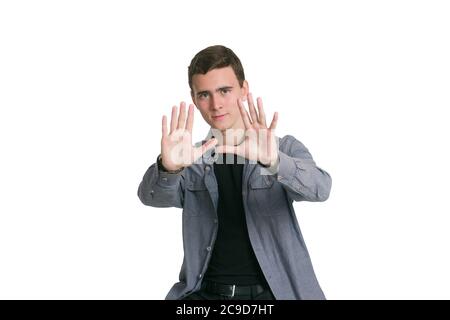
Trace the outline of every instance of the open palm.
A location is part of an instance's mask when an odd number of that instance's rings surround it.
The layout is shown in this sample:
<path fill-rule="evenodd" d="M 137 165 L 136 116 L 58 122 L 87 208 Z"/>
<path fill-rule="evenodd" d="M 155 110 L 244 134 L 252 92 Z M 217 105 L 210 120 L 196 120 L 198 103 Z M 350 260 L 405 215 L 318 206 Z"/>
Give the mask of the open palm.
<path fill-rule="evenodd" d="M 180 108 L 180 112 L 177 118 L 177 107 L 173 105 L 171 117 L 170 131 L 168 131 L 166 115 L 164 115 L 162 119 L 162 129 L 161 150 L 162 164 L 165 169 L 170 171 L 174 171 L 190 165 L 203 155 L 208 150 L 212 148 L 216 145 L 217 141 L 216 139 L 211 139 L 201 146 L 195 148 L 192 144 L 192 133 L 194 114 L 194 106 L 189 104 L 188 114 L 186 120 L 186 103 L 181 101 Z"/>
<path fill-rule="evenodd" d="M 245 108 L 240 98 L 238 101 L 239 108 L 245 127 L 245 137 L 243 142 L 237 146 L 223 145 L 217 147 L 215 151 L 222 153 L 234 153 L 250 160 L 257 161 L 265 165 L 270 166 L 275 164 L 278 158 L 278 148 L 275 137 L 275 131 L 278 119 L 278 113 L 275 112 L 271 123 L 268 128 L 261 98 L 257 98 L 258 113 L 254 104 L 252 94 L 247 94 L 250 116 Z"/>

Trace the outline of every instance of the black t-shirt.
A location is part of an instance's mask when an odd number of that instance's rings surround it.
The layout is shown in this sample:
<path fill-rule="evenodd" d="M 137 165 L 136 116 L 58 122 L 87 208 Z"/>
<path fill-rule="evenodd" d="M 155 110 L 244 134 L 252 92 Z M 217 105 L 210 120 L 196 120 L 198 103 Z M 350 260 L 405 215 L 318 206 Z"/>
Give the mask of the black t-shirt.
<path fill-rule="evenodd" d="M 218 212 L 218 233 L 214 246 L 211 259 L 204 279 L 226 284 L 247 285 L 261 283 L 265 283 L 265 279 L 251 245 L 248 234 L 242 195 L 242 184 L 243 164 L 237 164 L 238 157 L 229 155 L 227 160 L 226 154 L 223 154 L 223 163 L 219 160 L 214 163 L 214 170 L 218 185 L 219 196 L 217 214 Z M 229 163 L 231 159 L 234 161 Z"/>

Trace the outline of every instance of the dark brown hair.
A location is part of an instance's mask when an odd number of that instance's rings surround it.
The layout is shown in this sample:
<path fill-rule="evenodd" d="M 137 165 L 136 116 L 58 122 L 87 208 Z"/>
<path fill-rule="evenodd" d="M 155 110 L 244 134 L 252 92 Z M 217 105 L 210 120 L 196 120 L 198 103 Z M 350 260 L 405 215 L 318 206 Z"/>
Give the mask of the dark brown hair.
<path fill-rule="evenodd" d="M 244 71 L 240 60 L 234 52 L 230 49 L 224 46 L 220 45 L 214 45 L 206 48 L 197 53 L 192 60 L 188 68 L 188 73 L 189 85 L 192 91 L 192 77 L 196 74 L 205 74 L 209 71 L 215 69 L 231 66 L 238 80 L 241 88 L 245 79 Z"/>

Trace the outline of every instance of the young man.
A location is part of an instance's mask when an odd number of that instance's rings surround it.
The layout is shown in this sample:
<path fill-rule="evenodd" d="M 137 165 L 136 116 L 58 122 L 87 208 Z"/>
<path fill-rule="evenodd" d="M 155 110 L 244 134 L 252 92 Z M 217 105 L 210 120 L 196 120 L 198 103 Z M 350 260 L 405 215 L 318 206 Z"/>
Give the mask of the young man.
<path fill-rule="evenodd" d="M 211 128 L 206 140 L 193 146 L 191 137 L 194 115 L 194 106 L 190 104 L 186 116 L 186 104 L 182 102 L 179 109 L 174 105 L 169 129 L 165 115 L 162 119 L 161 154 L 145 174 L 138 190 L 138 195 L 143 204 L 158 207 L 174 207 L 183 208 L 183 227 L 184 259 L 178 281 L 170 291 L 165 299 L 321 299 L 325 298 L 316 278 L 311 261 L 294 212 L 293 201 L 324 201 L 330 196 L 331 178 L 327 172 L 317 167 L 310 153 L 302 143 L 289 135 L 280 139 L 275 136 L 278 114 L 274 114 L 271 124 L 267 125 L 262 100 L 258 97 L 256 108 L 239 58 L 228 48 L 221 46 L 213 46 L 200 51 L 192 60 L 188 70 L 189 82 L 193 102 Z M 243 101 L 247 101 L 249 114 L 245 108 Z"/>

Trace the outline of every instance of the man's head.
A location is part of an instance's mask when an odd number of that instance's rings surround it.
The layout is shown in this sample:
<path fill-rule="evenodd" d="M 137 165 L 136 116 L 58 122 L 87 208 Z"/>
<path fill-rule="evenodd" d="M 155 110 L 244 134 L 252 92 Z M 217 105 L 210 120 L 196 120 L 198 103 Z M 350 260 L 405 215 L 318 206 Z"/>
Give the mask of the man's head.
<path fill-rule="evenodd" d="M 240 85 L 242 88 L 245 78 L 243 67 L 240 60 L 234 52 L 230 49 L 224 46 L 220 45 L 214 45 L 206 48 L 197 53 L 192 60 L 188 69 L 188 73 L 189 85 L 192 91 L 193 87 L 192 79 L 195 74 L 205 74 L 210 70 L 222 68 L 226 67 L 231 66 Z"/>
<path fill-rule="evenodd" d="M 231 49 L 218 45 L 205 48 L 194 56 L 188 69 L 188 76 L 192 99 L 194 103 L 201 113 L 206 122 L 213 128 L 223 131 L 229 129 L 237 129 L 243 128 L 243 124 L 236 99 L 240 98 L 244 99 L 248 93 L 248 84 L 245 78 L 243 67 L 239 59 Z"/>

